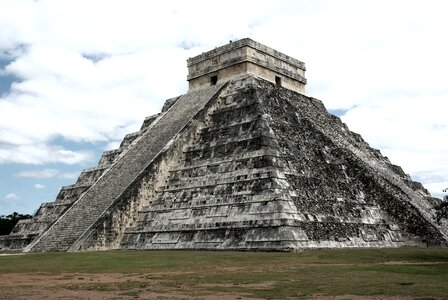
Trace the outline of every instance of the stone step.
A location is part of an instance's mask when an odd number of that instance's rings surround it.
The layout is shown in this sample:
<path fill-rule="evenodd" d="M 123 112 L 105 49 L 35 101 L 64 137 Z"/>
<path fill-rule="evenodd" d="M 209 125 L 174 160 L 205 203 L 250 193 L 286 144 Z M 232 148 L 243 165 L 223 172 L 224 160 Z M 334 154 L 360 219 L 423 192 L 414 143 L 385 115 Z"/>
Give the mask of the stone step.
<path fill-rule="evenodd" d="M 282 155 L 278 150 L 274 149 L 268 149 L 263 149 L 249 151 L 246 151 L 242 153 L 238 153 L 234 155 L 230 158 L 210 158 L 206 161 L 190 161 L 185 163 L 185 166 L 177 168 L 170 170 L 170 173 L 178 172 L 187 171 L 200 168 L 205 168 L 217 166 L 221 166 L 227 164 L 231 164 L 235 162 L 248 162 L 263 161 L 267 157 L 274 158 L 278 158 Z"/>
<path fill-rule="evenodd" d="M 162 113 L 166 112 L 181 96 L 177 96 L 179 97 L 174 97 L 167 100 L 165 102 L 162 109 Z"/>
<path fill-rule="evenodd" d="M 121 146 L 119 147 L 124 149 L 130 146 L 130 144 L 142 134 L 142 132 L 140 131 L 132 133 L 129 134 L 126 134 L 123 140 L 120 145 Z"/>
<path fill-rule="evenodd" d="M 162 114 L 160 113 L 146 117 L 140 129 L 140 131 L 144 131 L 149 128 L 149 126 Z"/>
<path fill-rule="evenodd" d="M 58 203 L 71 203 L 77 199 L 78 199 L 80 195 L 84 192 L 91 186 L 90 184 L 86 185 L 80 184 L 75 184 L 71 185 L 63 186 L 58 194 L 56 199 L 55 202 Z"/>
<path fill-rule="evenodd" d="M 98 164 L 98 167 L 109 167 L 121 153 L 124 150 L 121 148 L 117 149 L 116 149 L 105 151 L 103 153 Z"/>
<path fill-rule="evenodd" d="M 83 170 L 79 176 L 76 185 L 90 185 L 94 183 L 103 173 L 107 168 L 108 167 L 93 167 L 95 168 L 91 168 Z"/>

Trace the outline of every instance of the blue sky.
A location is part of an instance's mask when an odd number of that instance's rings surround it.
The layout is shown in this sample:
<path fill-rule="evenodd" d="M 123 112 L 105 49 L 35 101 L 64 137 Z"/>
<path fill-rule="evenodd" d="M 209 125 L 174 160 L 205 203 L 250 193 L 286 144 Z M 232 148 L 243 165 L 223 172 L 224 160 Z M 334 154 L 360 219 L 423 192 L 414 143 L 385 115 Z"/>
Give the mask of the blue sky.
<path fill-rule="evenodd" d="M 441 189 L 448 186 L 448 123 L 447 112 L 448 86 L 446 82 L 448 43 L 445 37 L 448 24 L 446 1 L 429 0 L 425 1 L 356 1 L 290 0 L 227 1 L 218 9 L 208 1 L 109 1 L 5 0 L 0 2 L 0 215 L 14 212 L 33 213 L 41 202 L 53 201 L 62 185 L 73 184 L 82 169 L 95 166 L 103 150 L 116 148 L 125 134 L 138 130 L 144 118 L 160 111 L 164 100 L 187 92 L 186 59 L 239 38 L 249 37 L 305 62 L 307 67 L 307 94 L 322 100 L 328 109 L 341 117 L 351 130 L 360 133 L 369 144 L 378 149 L 437 196 L 442 196 Z"/>

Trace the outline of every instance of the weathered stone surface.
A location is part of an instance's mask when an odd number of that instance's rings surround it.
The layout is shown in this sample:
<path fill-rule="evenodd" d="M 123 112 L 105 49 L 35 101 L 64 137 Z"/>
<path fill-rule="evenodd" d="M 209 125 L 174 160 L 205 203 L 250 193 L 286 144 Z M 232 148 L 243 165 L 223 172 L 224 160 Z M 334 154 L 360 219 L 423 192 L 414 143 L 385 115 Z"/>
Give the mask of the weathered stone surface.
<path fill-rule="evenodd" d="M 214 49 L 192 58 L 188 59 L 187 63 L 189 72 L 188 77 L 190 91 L 209 86 L 211 84 L 226 81 L 250 74 L 257 77 L 283 86 L 300 93 L 304 93 L 306 81 L 305 76 L 305 64 L 300 61 L 271 48 L 254 41 L 248 38 L 245 38 Z"/>
<path fill-rule="evenodd" d="M 172 155 L 181 161 L 165 177 L 165 183 L 139 212 L 135 225 L 126 231 L 120 247 L 130 249 L 191 249 L 286 250 L 315 247 L 382 247 L 444 245 L 446 241 L 446 230 L 434 223 L 434 211 L 426 202 L 426 192 L 422 189 L 413 190 L 414 184 L 375 150 L 370 148 L 358 135 L 351 132 L 335 117 L 327 113 L 320 101 L 298 94 L 264 81 L 249 77 L 232 83 L 209 110 L 209 119 L 202 122 L 182 153 Z"/>
<path fill-rule="evenodd" d="M 0 238 L 0 248 L 34 251 L 67 251 L 121 249 L 214 249 L 295 251 L 305 248 L 346 247 L 448 246 L 448 220 L 439 214 L 440 200 L 433 199 L 420 183 L 414 182 L 400 167 L 393 164 L 377 150 L 370 147 L 359 134 L 351 132 L 341 120 L 327 112 L 321 101 L 299 93 L 305 84 L 303 63 L 250 40 L 244 40 L 211 51 L 189 60 L 191 90 L 187 94 L 167 100 L 160 114 L 146 118 L 138 132 L 126 135 L 119 149 L 104 152 L 97 167 L 84 170 L 74 185 L 63 187 L 55 202 L 42 204 L 33 219 L 19 222 L 10 236 Z M 240 68 L 238 64 L 244 62 L 257 63 L 261 69 Z M 285 86 L 276 80 L 279 76 L 298 81 Z M 224 69 L 217 81 L 208 81 L 220 67 Z M 292 76 L 295 67 L 298 73 Z"/>

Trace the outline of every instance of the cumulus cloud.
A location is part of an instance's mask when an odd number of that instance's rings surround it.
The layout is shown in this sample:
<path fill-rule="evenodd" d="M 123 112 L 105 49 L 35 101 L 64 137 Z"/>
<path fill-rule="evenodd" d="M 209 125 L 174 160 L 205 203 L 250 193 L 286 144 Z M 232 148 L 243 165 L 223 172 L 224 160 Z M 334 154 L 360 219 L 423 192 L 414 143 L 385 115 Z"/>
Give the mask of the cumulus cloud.
<path fill-rule="evenodd" d="M 448 138 L 448 121 L 446 121 L 446 108 L 444 97 L 427 95 L 423 96 L 410 96 L 404 97 L 394 97 L 391 101 L 381 98 L 377 101 L 360 105 L 348 111 L 342 118 L 348 124 L 352 130 L 363 134 L 364 138 L 377 148 L 381 148 L 383 153 L 391 158 L 393 162 L 400 165 L 407 166 L 407 171 L 416 175 L 427 172 L 431 170 L 432 175 L 447 176 L 448 164 Z"/>
<path fill-rule="evenodd" d="M 64 172 L 60 170 L 54 169 L 40 169 L 36 170 L 28 170 L 19 172 L 14 176 L 21 177 L 35 178 L 42 179 L 54 178 L 67 179 L 73 179 L 78 177 L 79 173 L 75 172 Z"/>
<path fill-rule="evenodd" d="M 16 200 L 20 198 L 14 193 L 10 193 L 6 195 L 5 198 L 7 200 Z"/>
<path fill-rule="evenodd" d="M 91 161 L 93 157 L 93 153 L 89 151 L 75 151 L 64 149 L 63 147 L 59 146 L 44 144 L 26 144 L 20 145 L 3 144 L 0 148 L 0 163 L 12 163 L 33 164 L 56 163 L 62 163 L 71 165 L 73 164 L 77 164 L 88 161 Z"/>
<path fill-rule="evenodd" d="M 351 129 L 360 133 L 373 146 L 380 150 L 414 177 L 430 183 L 445 182 L 448 172 L 447 151 L 448 121 L 446 117 L 448 92 L 445 73 L 448 68 L 448 41 L 443 38 L 448 21 L 445 15 L 448 5 L 443 1 L 329 1 L 228 1 L 218 10 L 207 1 L 99 1 L 13 0 L 0 3 L 0 57 L 9 60 L 0 75 L 17 77 L 9 92 L 0 97 L 0 163 L 46 164 L 55 163 L 78 164 L 92 159 L 92 153 L 53 144 L 58 137 L 74 142 L 105 142 L 111 149 L 127 133 L 137 130 L 146 116 L 159 112 L 164 100 L 186 92 L 186 59 L 232 40 L 247 36 L 306 62 L 309 94 L 323 100 L 327 108 L 346 112 L 342 119 Z"/>
<path fill-rule="evenodd" d="M 45 185 L 39 184 L 34 184 L 33 188 L 34 187 L 36 189 L 44 189 L 47 187 Z"/>

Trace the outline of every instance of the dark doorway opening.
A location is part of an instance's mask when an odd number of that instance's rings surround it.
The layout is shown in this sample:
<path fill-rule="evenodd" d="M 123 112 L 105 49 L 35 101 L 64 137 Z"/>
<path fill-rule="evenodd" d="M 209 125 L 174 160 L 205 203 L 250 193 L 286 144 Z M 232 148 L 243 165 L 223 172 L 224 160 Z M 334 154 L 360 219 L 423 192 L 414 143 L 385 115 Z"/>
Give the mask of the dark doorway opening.
<path fill-rule="evenodd" d="M 212 85 L 216 85 L 218 80 L 218 76 L 216 75 L 212 76 L 210 78 L 210 84 Z"/>
<path fill-rule="evenodd" d="M 282 82 L 281 77 L 277 76 L 275 76 L 275 82 L 278 86 L 282 86 Z"/>

